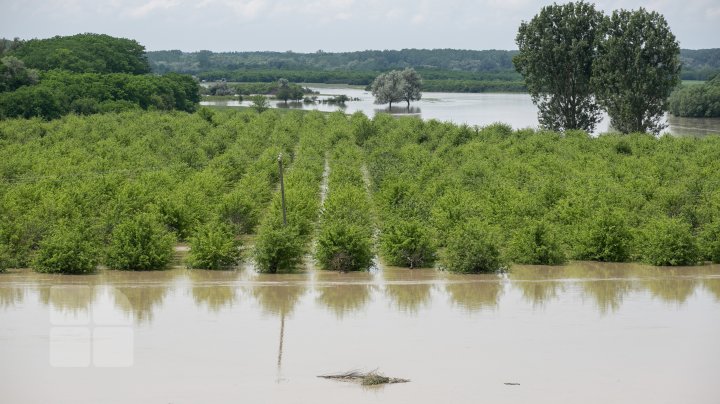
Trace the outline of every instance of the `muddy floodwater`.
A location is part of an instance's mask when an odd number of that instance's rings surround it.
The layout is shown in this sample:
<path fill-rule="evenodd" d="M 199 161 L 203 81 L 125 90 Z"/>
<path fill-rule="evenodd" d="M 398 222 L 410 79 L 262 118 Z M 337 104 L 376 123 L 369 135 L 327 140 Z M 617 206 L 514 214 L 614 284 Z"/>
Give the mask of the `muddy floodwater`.
<path fill-rule="evenodd" d="M 658 268 L 629 264 L 574 263 L 561 267 L 517 266 L 504 275 L 457 276 L 433 270 L 376 269 L 368 273 L 342 274 L 314 271 L 290 275 L 259 275 L 248 269 L 229 273 L 179 269 L 142 273 L 105 271 L 89 276 L 43 275 L 20 269 L 0 275 L 0 402 L 7 403 L 414 403 L 672 403 L 717 404 L 720 400 L 720 266 Z M 387 376 L 411 379 L 409 383 L 371 387 L 316 378 L 324 374 L 377 368 Z"/>
<path fill-rule="evenodd" d="M 340 110 L 346 113 L 362 112 L 371 117 L 380 112 L 389 112 L 397 116 L 415 116 L 425 119 L 433 119 L 463 124 L 484 126 L 499 122 L 508 124 L 517 129 L 538 127 L 537 112 L 529 94 L 519 93 L 424 93 L 421 100 L 412 103 L 410 108 L 403 102 L 394 104 L 392 110 L 388 111 L 388 105 L 374 105 L 374 98 L 370 92 L 362 89 L 343 86 L 334 87 L 329 85 L 315 87 L 311 84 L 306 84 L 310 89 L 319 93 L 318 99 L 322 100 L 342 94 L 354 99 L 341 106 L 319 102 L 313 104 L 285 102 L 270 100 L 270 106 L 276 108 L 314 110 L 329 112 Z M 685 118 L 666 115 L 664 119 L 667 126 L 663 133 L 698 136 L 720 134 L 720 118 Z M 248 107 L 252 105 L 251 101 L 207 101 L 201 101 L 201 105 L 236 107 L 241 106 Z M 604 114 L 601 121 L 597 126 L 595 134 L 604 133 L 610 131 L 610 119 Z"/>

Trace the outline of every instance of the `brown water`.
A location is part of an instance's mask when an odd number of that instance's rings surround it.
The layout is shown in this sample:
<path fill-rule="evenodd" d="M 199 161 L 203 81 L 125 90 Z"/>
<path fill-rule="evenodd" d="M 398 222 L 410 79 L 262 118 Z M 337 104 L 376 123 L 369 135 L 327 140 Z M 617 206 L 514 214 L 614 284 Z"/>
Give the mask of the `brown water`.
<path fill-rule="evenodd" d="M 56 276 L 17 271 L 0 275 L 0 403 L 76 403 L 117 402 L 187 403 L 210 402 L 272 403 L 479 403 L 720 403 L 720 266 L 669 269 L 620 264 L 574 263 L 564 267 L 516 267 L 507 275 L 458 276 L 432 270 L 385 269 L 356 274 L 313 272 L 291 275 L 260 275 L 246 269 L 238 272 L 213 272 L 178 269 L 147 273 L 105 272 L 90 276 Z M 353 369 L 377 369 L 390 376 L 412 379 L 410 383 L 373 388 L 321 379 L 315 376 Z"/>

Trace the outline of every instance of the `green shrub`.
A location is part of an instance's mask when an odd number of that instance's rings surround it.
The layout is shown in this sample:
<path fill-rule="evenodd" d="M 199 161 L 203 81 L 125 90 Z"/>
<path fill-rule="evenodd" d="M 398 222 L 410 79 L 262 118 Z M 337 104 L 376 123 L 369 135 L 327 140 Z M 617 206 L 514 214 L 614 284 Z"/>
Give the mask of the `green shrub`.
<path fill-rule="evenodd" d="M 716 221 L 706 225 L 700 234 L 699 242 L 703 260 L 704 259 L 716 263 L 720 263 L 720 221 Z"/>
<path fill-rule="evenodd" d="M 12 267 L 12 259 L 11 255 L 10 248 L 4 244 L 0 243 L 0 273 L 1 273 Z"/>
<path fill-rule="evenodd" d="M 292 226 L 282 227 L 273 226 L 270 222 L 265 222 L 258 232 L 258 236 L 256 240 L 254 255 L 258 271 L 266 273 L 293 272 L 302 261 L 303 254 L 305 250 L 305 239 L 301 236 L 296 228 Z"/>
<path fill-rule="evenodd" d="M 220 216 L 222 219 L 235 227 L 236 232 L 243 233 L 251 233 L 258 223 L 259 219 L 260 204 L 247 192 L 243 190 L 234 190 L 223 196 L 220 205 Z"/>
<path fill-rule="evenodd" d="M 240 259 L 240 241 L 236 240 L 231 227 L 226 224 L 218 222 L 212 222 L 200 226 L 189 240 L 191 249 L 188 258 L 188 264 L 193 268 L 212 269 L 212 270 L 236 266 Z"/>
<path fill-rule="evenodd" d="M 512 261 L 521 264 L 552 265 L 558 265 L 566 262 L 567 259 L 561 246 L 557 239 L 555 228 L 543 221 L 539 221 L 516 232 L 510 241 L 508 254 Z"/>
<path fill-rule="evenodd" d="M 90 232 L 86 229 L 80 227 L 61 224 L 56 227 L 48 237 L 44 238 L 41 242 L 33 263 L 33 267 L 37 272 L 75 274 L 84 274 L 93 272 L 98 264 L 99 248 L 93 240 Z"/>
<path fill-rule="evenodd" d="M 488 225 L 477 219 L 472 219 L 452 231 L 448 240 L 444 258 L 444 267 L 449 271 L 461 273 L 472 273 L 497 272 L 507 266 L 501 257 L 496 232 Z"/>
<path fill-rule="evenodd" d="M 164 268 L 169 262 L 172 256 L 175 236 L 166 229 L 158 215 L 143 213 L 124 220 L 114 228 L 107 256 L 106 265 L 112 269 L 131 270 L 154 270 Z"/>
<path fill-rule="evenodd" d="M 417 267 L 430 266 L 434 265 L 436 249 L 428 229 L 417 221 L 392 220 L 386 224 L 380 240 L 380 249 L 384 258 L 390 265 L 399 266 L 407 266 L 411 268 Z"/>
<path fill-rule="evenodd" d="M 328 270 L 343 271 L 361 271 L 369 269 L 374 255 L 371 242 L 372 236 L 367 227 L 345 221 L 335 220 L 328 220 L 323 225 L 318 238 L 316 256 L 321 268 Z"/>
<path fill-rule="evenodd" d="M 586 260 L 590 260 L 606 262 L 623 262 L 629 260 L 633 238 L 624 217 L 620 212 L 608 209 L 600 209 L 590 220 L 581 232 L 580 239 L 577 248 L 577 258 Z"/>
<path fill-rule="evenodd" d="M 653 265 L 664 266 L 691 265 L 697 263 L 700 257 L 698 247 L 689 224 L 677 218 L 668 218 L 653 219 L 643 228 L 643 241 L 641 249 L 642 261 Z"/>

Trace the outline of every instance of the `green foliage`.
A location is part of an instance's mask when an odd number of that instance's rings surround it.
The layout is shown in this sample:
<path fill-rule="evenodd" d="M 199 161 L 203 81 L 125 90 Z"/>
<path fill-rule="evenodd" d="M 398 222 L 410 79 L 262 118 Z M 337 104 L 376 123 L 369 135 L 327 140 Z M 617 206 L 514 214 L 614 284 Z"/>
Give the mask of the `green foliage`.
<path fill-rule="evenodd" d="M 512 59 L 517 71 L 523 75 L 527 88 L 539 110 L 538 118 L 541 125 L 552 130 L 582 129 L 591 132 L 600 120 L 600 107 L 596 104 L 591 81 L 592 67 L 596 52 L 597 41 L 601 36 L 602 13 L 596 10 L 592 4 L 579 1 L 560 5 L 556 4 L 546 6 L 530 21 L 521 23 L 516 39 L 520 52 Z"/>
<path fill-rule="evenodd" d="M 496 272 L 505 268 L 506 264 L 501 256 L 498 238 L 496 231 L 478 219 L 471 219 L 453 231 L 448 240 L 443 262 L 444 267 L 451 272 L 466 273 L 479 273 Z"/>
<path fill-rule="evenodd" d="M 210 222 L 199 227 L 190 239 L 190 252 L 188 258 L 188 264 L 192 268 L 213 269 L 211 270 L 226 268 L 236 266 L 240 259 L 240 241 L 236 239 L 231 227 L 227 224 L 216 222 Z"/>
<path fill-rule="evenodd" d="M 28 118 L 37 116 L 47 119 L 54 119 L 71 112 L 85 114 L 94 113 L 100 110 L 113 110 L 119 107 L 109 103 L 128 102 L 143 109 L 194 111 L 199 98 L 198 85 L 191 77 L 174 74 L 161 76 L 118 74 L 101 74 L 89 73 L 79 74 L 57 71 L 42 74 L 41 80 L 37 85 L 21 87 L 15 91 L 0 94 L 0 118 L 23 117 Z"/>
<path fill-rule="evenodd" d="M 673 115 L 683 117 L 720 117 L 720 73 L 711 80 L 701 85 L 697 85 L 683 86 L 673 92 L 668 100 L 669 106 L 669 110 Z"/>
<path fill-rule="evenodd" d="M 169 262 L 172 256 L 175 237 L 166 229 L 157 215 L 145 213 L 123 220 L 113 230 L 105 264 L 111 269 L 132 270 L 152 270 L 163 269 Z"/>
<path fill-rule="evenodd" d="M 13 267 L 13 262 L 11 254 L 10 247 L 0 242 L 0 273 L 5 272 L 9 268 Z"/>
<path fill-rule="evenodd" d="M 628 227 L 627 222 L 620 212 L 605 208 L 600 210 L 590 218 L 589 222 L 584 225 L 577 247 L 578 251 L 577 258 L 581 259 L 610 262 L 622 262 L 627 261 L 630 257 L 631 248 L 633 241 L 632 235 Z"/>
<path fill-rule="evenodd" d="M 133 40 L 98 34 L 78 34 L 71 36 L 57 36 L 46 39 L 34 39 L 23 42 L 13 50 L 11 54 L 24 61 L 27 67 L 43 70 L 61 69 L 79 73 L 118 73 L 141 74 L 149 73 L 150 71 L 145 52 L 145 47 Z"/>
<path fill-rule="evenodd" d="M 544 221 L 540 221 L 525 227 L 515 233 L 509 243 L 509 256 L 513 262 L 523 264 L 550 265 L 557 265 L 565 263 L 567 259 L 560 243 L 559 243 L 556 229 L 550 224 Z"/>
<path fill-rule="evenodd" d="M 635 11 L 617 10 L 606 20 L 603 30 L 605 37 L 599 44 L 597 56 L 593 64 L 593 83 L 598 101 L 610 117 L 612 127 L 623 133 L 646 132 L 657 134 L 663 129 L 662 119 L 667 106 L 667 100 L 673 89 L 678 85 L 681 66 L 679 59 L 680 48 L 664 17 L 656 12 L 649 12 L 641 8 Z"/>
<path fill-rule="evenodd" d="M 367 270 L 372 263 L 373 253 L 371 241 L 371 235 L 368 231 L 367 227 L 341 220 L 330 220 L 324 224 L 318 236 L 316 252 L 315 256 L 323 269 L 337 271 L 360 271 Z"/>
<path fill-rule="evenodd" d="M 371 86 L 371 91 L 375 99 L 375 104 L 384 104 L 389 103 L 389 108 L 392 108 L 392 103 L 402 101 L 404 98 L 404 89 L 406 85 L 403 75 L 400 71 L 393 71 L 386 73 L 384 73 L 375 78 Z"/>
<path fill-rule="evenodd" d="M 275 227 L 271 224 L 267 223 L 259 229 L 254 252 L 255 261 L 259 272 L 273 273 L 284 272 L 294 272 L 302 261 L 302 257 L 305 251 L 306 240 L 299 233 L 296 227 L 291 226 L 285 227 Z"/>
<path fill-rule="evenodd" d="M 267 97 L 263 95 L 259 94 L 249 97 L 249 98 L 252 103 L 252 108 L 256 110 L 259 114 L 265 111 L 269 108 L 269 103 Z"/>
<path fill-rule="evenodd" d="M 24 63 L 15 57 L 11 56 L 8 56 L 0 58 L 0 93 L 7 91 L 13 91 L 20 87 L 37 83 L 38 79 L 38 73 L 36 70 L 26 68 Z"/>
<path fill-rule="evenodd" d="M 714 221 L 716 222 L 711 222 L 705 225 L 701 232 L 699 239 L 699 246 L 703 259 L 716 263 L 720 263 L 720 221 Z"/>
<path fill-rule="evenodd" d="M 64 224 L 60 224 L 45 238 L 41 242 L 33 263 L 33 268 L 39 272 L 74 274 L 84 274 L 93 272 L 98 264 L 99 248 L 91 232 L 81 226 Z"/>
<path fill-rule="evenodd" d="M 436 250 L 431 234 L 428 228 L 417 221 L 391 220 L 388 222 L 384 223 L 384 228 L 380 240 L 380 252 L 388 263 L 395 266 L 406 266 L 411 268 L 432 266 L 435 260 Z"/>
<path fill-rule="evenodd" d="M 662 217 L 653 219 L 647 223 L 642 232 L 642 243 L 641 252 L 643 261 L 652 265 L 665 266 L 690 265 L 696 264 L 699 260 L 700 256 L 696 240 L 693 236 L 691 226 L 679 219 L 673 218 Z"/>

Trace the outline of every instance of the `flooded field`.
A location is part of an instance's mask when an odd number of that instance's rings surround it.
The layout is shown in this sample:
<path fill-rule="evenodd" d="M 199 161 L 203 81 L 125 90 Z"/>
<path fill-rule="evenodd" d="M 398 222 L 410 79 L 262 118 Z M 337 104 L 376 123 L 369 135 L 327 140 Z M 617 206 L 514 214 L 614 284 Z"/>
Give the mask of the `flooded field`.
<path fill-rule="evenodd" d="M 517 266 L 505 275 L 459 276 L 433 270 L 376 269 L 368 273 L 342 274 L 313 271 L 290 275 L 260 275 L 248 268 L 235 272 L 194 271 L 183 269 L 141 273 L 106 271 L 86 276 L 52 276 L 21 270 L 0 275 L 0 382 L 3 403 L 67 403 L 126 402 L 190 403 L 202 402 L 295 403 L 435 403 L 440 401 L 456 403 L 717 403 L 719 395 L 716 381 L 720 368 L 720 266 L 660 268 L 629 264 L 572 263 L 562 267 Z M 388 376 L 411 379 L 409 383 L 374 388 L 322 379 L 318 375 L 357 369 L 369 371 L 377 368 Z"/>
<path fill-rule="evenodd" d="M 425 93 L 420 101 L 412 103 L 409 110 L 404 102 L 393 106 L 391 113 L 400 116 L 412 115 L 427 119 L 434 119 L 462 124 L 483 126 L 498 122 L 506 123 L 517 129 L 538 127 L 537 110 L 528 94 L 502 93 Z M 316 110 L 327 112 L 342 110 L 349 114 L 360 111 L 371 117 L 380 112 L 388 112 L 388 105 L 374 105 L 374 98 L 370 92 L 358 88 L 323 86 L 317 87 L 307 84 L 311 89 L 320 93 L 319 100 L 326 99 L 332 96 L 343 94 L 357 101 L 348 101 L 344 107 L 332 104 L 318 103 L 314 104 L 270 102 L 271 106 L 277 108 Z M 720 134 L 720 118 L 684 118 L 667 115 L 666 119 L 668 124 L 667 132 L 677 135 L 697 135 Z M 202 101 L 201 105 L 236 106 L 244 106 L 249 107 L 252 103 L 246 100 L 241 103 L 237 101 Z M 596 128 L 596 133 L 603 133 L 609 130 L 609 119 L 605 115 Z"/>

